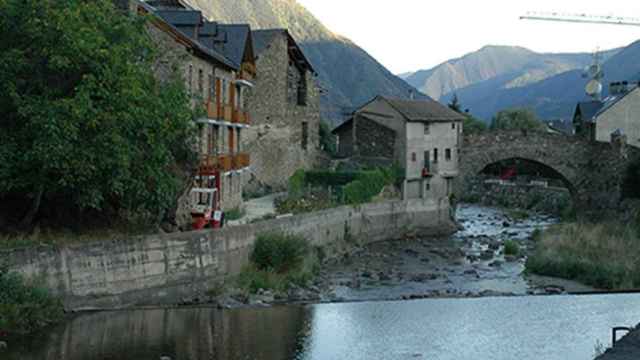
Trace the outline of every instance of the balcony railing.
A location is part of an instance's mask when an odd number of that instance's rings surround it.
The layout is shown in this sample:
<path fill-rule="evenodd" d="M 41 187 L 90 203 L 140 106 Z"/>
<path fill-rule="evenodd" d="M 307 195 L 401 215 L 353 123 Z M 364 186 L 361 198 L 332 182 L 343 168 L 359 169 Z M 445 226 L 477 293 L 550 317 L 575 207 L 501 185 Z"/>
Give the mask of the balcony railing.
<path fill-rule="evenodd" d="M 250 164 L 250 155 L 247 153 L 239 153 L 234 156 L 234 168 L 236 169 L 240 169 L 248 167 Z"/>
<path fill-rule="evenodd" d="M 233 114 L 233 122 L 236 123 L 245 124 L 249 124 L 250 122 L 250 118 L 248 113 L 240 110 L 235 110 Z"/>
<path fill-rule="evenodd" d="M 219 115 L 219 110 L 217 104 L 213 101 L 209 100 L 206 104 L 207 116 L 209 119 L 218 119 Z"/>
<path fill-rule="evenodd" d="M 219 155 L 218 158 L 218 168 L 222 171 L 229 171 L 233 170 L 234 166 L 234 158 L 233 156 L 229 154 L 224 154 L 226 155 Z"/>
<path fill-rule="evenodd" d="M 199 168 L 199 175 L 214 175 L 217 169 L 219 164 L 219 160 L 218 156 L 212 155 L 205 155 L 201 157 Z"/>
<path fill-rule="evenodd" d="M 222 118 L 226 121 L 232 122 L 233 120 L 233 109 L 231 105 L 224 105 L 223 108 L 223 114 Z"/>

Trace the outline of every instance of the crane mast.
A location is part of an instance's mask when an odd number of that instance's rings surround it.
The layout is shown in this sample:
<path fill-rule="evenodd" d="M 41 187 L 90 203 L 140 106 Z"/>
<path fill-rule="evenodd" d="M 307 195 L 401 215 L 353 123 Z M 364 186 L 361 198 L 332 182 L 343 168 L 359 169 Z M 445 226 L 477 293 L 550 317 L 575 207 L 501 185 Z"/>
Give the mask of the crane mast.
<path fill-rule="evenodd" d="M 521 20 L 531 20 L 548 21 L 563 22 L 580 23 L 603 24 L 629 26 L 640 26 L 640 18 L 624 17 L 609 15 L 594 15 L 570 13 L 552 12 L 529 12 L 525 15 L 520 17 Z"/>

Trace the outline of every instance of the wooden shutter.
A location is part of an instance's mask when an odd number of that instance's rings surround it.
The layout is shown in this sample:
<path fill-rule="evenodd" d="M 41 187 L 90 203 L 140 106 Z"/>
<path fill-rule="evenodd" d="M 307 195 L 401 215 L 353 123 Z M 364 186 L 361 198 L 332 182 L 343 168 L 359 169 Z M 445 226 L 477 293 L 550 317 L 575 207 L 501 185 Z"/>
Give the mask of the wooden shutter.
<path fill-rule="evenodd" d="M 221 79 L 216 77 L 215 82 L 215 89 L 216 103 L 216 107 L 218 116 L 219 118 L 222 111 L 221 110 Z"/>

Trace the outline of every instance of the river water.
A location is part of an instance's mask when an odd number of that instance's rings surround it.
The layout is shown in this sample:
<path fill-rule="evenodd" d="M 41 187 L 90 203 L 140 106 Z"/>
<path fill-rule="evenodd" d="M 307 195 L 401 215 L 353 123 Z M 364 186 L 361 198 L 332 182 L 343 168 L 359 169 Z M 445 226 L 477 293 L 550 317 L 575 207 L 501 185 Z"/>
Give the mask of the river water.
<path fill-rule="evenodd" d="M 465 359 L 520 360 L 577 360 L 592 359 L 596 344 L 609 345 L 612 326 L 633 325 L 632 321 L 640 319 L 640 295 L 609 295 L 587 296 L 568 295 L 564 296 L 537 296 L 464 299 L 432 299 L 409 301 L 352 303 L 228 310 L 205 308 L 162 310 L 141 310 L 83 315 L 38 338 L 20 345 L 12 345 L 12 352 L 1 358 L 11 360 L 158 360 L 164 355 L 176 360 L 206 360 L 363 359 L 416 359 L 461 360 Z"/>
<path fill-rule="evenodd" d="M 557 219 L 539 215 L 516 221 L 502 210 L 465 205 L 459 208 L 457 216 L 463 228 L 448 239 L 405 238 L 369 246 L 336 263 L 327 265 L 322 286 L 328 289 L 330 301 L 356 301 L 326 304 L 233 309 L 193 308 L 119 311 L 81 315 L 44 334 L 23 341 L 11 340 L 8 354 L 0 354 L 1 360 L 156 360 L 167 357 L 173 360 L 222 360 L 409 359 L 573 360 L 592 359 L 598 343 L 609 347 L 611 327 L 630 326 L 640 321 L 640 295 L 587 295 L 525 296 L 542 292 L 537 282 L 523 276 L 524 259 L 505 259 L 502 242 L 507 239 L 518 241 L 523 249 L 533 246 L 529 236 L 534 229 L 553 224 Z M 581 288 L 576 285 L 556 279 L 545 279 L 561 289 Z M 474 297 L 494 294 L 509 294 L 522 296 L 486 297 Z M 427 299 L 397 301 L 426 295 Z"/>

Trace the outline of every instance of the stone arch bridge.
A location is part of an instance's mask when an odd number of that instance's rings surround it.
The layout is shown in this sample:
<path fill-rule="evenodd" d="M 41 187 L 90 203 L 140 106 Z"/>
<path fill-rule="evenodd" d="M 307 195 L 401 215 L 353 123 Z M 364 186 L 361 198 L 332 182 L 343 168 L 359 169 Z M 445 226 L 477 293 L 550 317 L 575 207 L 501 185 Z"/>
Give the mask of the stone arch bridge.
<path fill-rule="evenodd" d="M 622 144 L 592 142 L 578 137 L 535 131 L 497 131 L 476 135 L 469 135 L 465 137 L 460 157 L 460 174 L 457 190 L 463 192 L 470 180 L 488 166 L 505 160 L 518 159 L 535 162 L 553 170 L 564 183 L 571 193 L 575 208 L 579 213 L 591 216 L 619 208 L 622 200 L 622 187 L 627 169 L 631 162 L 640 159 L 640 149 Z"/>

